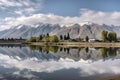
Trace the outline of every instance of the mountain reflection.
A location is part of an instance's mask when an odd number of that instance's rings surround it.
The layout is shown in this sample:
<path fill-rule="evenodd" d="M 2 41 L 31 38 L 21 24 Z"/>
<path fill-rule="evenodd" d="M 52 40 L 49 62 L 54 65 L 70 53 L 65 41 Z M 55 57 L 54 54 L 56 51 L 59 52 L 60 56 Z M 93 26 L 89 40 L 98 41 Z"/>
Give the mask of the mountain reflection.
<path fill-rule="evenodd" d="M 45 61 L 47 60 L 39 60 L 36 58 L 28 58 L 23 60 L 18 56 L 17 55 L 18 59 L 12 58 L 12 57 L 7 55 L 1 54 L 0 57 L 1 65 L 0 63 L 0 68 L 7 70 L 5 69 L 11 69 L 11 72 L 10 70 L 9 75 L 7 71 L 9 70 L 5 71 L 4 70 L 4 74 L 8 75 L 11 76 L 15 76 L 15 75 L 19 77 L 19 76 L 23 78 L 38 78 L 37 80 L 39 80 L 39 74 L 38 76 L 37 76 L 33 73 L 41 74 L 39 73 L 43 73 L 43 72 L 48 74 L 52 73 L 57 74 L 54 72 L 59 71 L 65 69 L 72 71 L 70 70 L 73 69 L 77 69 L 79 71 L 79 75 L 82 77 L 86 77 L 95 75 L 110 74 L 120 74 L 120 70 L 119 68 L 120 64 L 119 63 L 119 59 L 114 60 L 114 62 L 110 59 L 105 61 L 105 62 L 101 60 L 100 60 L 96 62 L 91 63 L 91 60 L 85 60 L 87 61 L 80 59 L 82 60 L 77 61 L 71 60 L 73 59 L 65 58 L 66 59 L 61 58 L 58 60 L 57 61 L 53 60 Z M 25 75 L 20 74 L 22 73 L 23 71 Z M 7 77 L 5 75 L 3 76 Z M 64 75 L 64 70 L 63 73 Z M 48 78 L 47 80 L 49 80 Z"/>
<path fill-rule="evenodd" d="M 9 47 L 5 46 L 1 46 L 3 47 L 0 47 L 0 79 L 11 80 L 41 80 L 39 79 L 45 80 L 49 80 L 50 74 L 51 74 L 52 78 L 52 80 L 56 80 L 56 76 L 58 77 L 58 80 L 62 80 L 66 79 L 65 74 L 66 76 L 70 76 L 70 72 L 72 75 L 72 76 L 76 76 L 76 78 L 75 80 L 79 79 L 86 80 L 96 80 L 95 76 L 106 76 L 103 74 L 120 74 L 120 72 L 119 65 L 120 67 L 119 61 L 120 57 L 119 52 L 120 54 L 120 49 L 118 48 L 91 48 L 85 47 L 87 48 L 79 47 L 67 47 L 49 46 L 24 46 L 20 47 L 16 46 Z M 56 74 L 61 74 L 62 76 L 60 79 L 58 75 Z M 72 74 L 74 71 L 74 69 L 76 73 L 74 74 Z M 72 79 L 69 77 L 66 77 L 70 80 Z M 91 76 L 91 79 L 87 77 Z M 63 71 L 61 72 L 59 73 L 59 71 Z"/>

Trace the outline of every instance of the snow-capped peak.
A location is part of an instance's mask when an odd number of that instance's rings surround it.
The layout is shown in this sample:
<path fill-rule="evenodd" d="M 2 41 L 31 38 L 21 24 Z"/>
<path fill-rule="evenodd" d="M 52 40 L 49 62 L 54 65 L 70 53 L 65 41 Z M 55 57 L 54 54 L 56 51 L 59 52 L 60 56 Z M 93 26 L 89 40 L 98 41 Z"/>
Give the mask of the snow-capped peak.
<path fill-rule="evenodd" d="M 74 25 L 75 24 L 79 24 L 80 26 L 87 25 L 92 25 L 93 23 L 89 21 L 82 21 L 84 22 L 76 23 L 72 23 L 61 25 L 61 27 L 66 26 L 64 27 L 69 27 Z"/>
<path fill-rule="evenodd" d="M 24 26 L 22 25 L 19 26 L 15 29 L 19 29 Z"/>
<path fill-rule="evenodd" d="M 89 21 L 84 21 L 80 23 L 77 23 L 81 26 L 86 25 L 92 25 L 93 23 Z"/>
<path fill-rule="evenodd" d="M 18 25 L 16 26 L 9 28 L 11 29 L 19 29 L 25 25 Z"/>
<path fill-rule="evenodd" d="M 71 23 L 67 24 L 59 25 L 62 27 L 66 26 L 64 27 L 69 27 L 74 25 L 74 23 Z"/>

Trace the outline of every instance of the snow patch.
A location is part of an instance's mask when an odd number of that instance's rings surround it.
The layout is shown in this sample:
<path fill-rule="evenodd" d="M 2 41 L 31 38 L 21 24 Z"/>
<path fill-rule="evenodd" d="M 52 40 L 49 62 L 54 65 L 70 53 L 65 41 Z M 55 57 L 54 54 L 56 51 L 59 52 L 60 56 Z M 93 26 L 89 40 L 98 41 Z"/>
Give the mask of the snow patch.
<path fill-rule="evenodd" d="M 86 25 L 92 25 L 93 23 L 89 21 L 84 21 L 80 23 L 77 23 L 81 26 Z"/>

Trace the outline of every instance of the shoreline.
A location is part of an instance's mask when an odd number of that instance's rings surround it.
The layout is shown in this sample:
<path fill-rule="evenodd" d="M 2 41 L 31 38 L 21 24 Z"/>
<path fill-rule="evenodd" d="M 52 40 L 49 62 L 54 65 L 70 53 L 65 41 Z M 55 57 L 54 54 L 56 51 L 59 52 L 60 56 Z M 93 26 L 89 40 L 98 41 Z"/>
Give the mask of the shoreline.
<path fill-rule="evenodd" d="M 6 46 L 12 47 L 16 46 L 23 47 L 21 46 L 25 46 L 29 43 L 16 42 L 0 42 L 0 46 L 3 46 L 1 47 Z"/>
<path fill-rule="evenodd" d="M 4 43 L 0 43 L 0 45 L 29 45 L 42 46 L 55 46 L 68 47 L 120 47 L 120 42 L 110 42 L 112 43 L 108 42 L 24 42 L 26 43 L 21 42 L 15 43 L 17 42 L 2 42 Z"/>
<path fill-rule="evenodd" d="M 42 42 L 33 42 L 31 43 L 30 44 L 30 45 L 43 46 L 58 46 L 71 47 L 120 47 L 120 43 L 118 42 L 111 42 L 113 43 L 107 42 L 46 42 L 48 43 Z"/>

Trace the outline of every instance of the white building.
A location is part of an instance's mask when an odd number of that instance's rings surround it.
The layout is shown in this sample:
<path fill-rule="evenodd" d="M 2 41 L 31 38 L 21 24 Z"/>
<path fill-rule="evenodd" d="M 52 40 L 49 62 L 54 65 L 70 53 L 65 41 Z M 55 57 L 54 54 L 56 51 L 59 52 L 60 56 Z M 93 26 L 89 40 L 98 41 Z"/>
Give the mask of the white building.
<path fill-rule="evenodd" d="M 95 42 L 97 40 L 95 39 L 89 39 L 89 42 Z"/>

